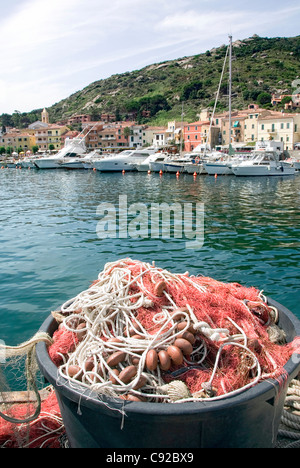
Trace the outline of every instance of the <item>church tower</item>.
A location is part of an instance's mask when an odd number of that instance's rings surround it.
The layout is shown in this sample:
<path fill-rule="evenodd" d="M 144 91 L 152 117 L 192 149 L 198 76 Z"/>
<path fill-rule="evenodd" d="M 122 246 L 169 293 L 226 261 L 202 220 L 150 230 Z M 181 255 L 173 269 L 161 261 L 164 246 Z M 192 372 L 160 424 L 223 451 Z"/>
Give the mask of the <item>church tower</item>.
<path fill-rule="evenodd" d="M 41 114 L 43 124 L 44 123 L 49 124 L 49 115 L 45 108 L 44 109 Z"/>

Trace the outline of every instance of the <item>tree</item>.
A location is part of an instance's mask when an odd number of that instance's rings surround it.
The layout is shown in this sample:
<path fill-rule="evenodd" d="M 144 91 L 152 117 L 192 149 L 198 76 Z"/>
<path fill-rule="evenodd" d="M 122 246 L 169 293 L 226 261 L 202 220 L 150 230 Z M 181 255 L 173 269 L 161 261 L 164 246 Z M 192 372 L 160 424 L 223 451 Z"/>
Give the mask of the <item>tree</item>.
<path fill-rule="evenodd" d="M 270 104 L 271 102 L 272 96 L 270 94 L 266 92 L 263 92 L 259 94 L 257 98 L 257 103 L 262 106 L 266 104 Z"/>
<path fill-rule="evenodd" d="M 38 152 L 39 148 L 37 145 L 33 145 L 35 146 L 32 146 L 32 150 L 33 154 L 36 154 Z"/>
<path fill-rule="evenodd" d="M 125 137 L 128 141 L 130 135 L 131 135 L 132 132 L 130 128 L 129 127 L 125 127 L 123 131 L 123 133 Z"/>

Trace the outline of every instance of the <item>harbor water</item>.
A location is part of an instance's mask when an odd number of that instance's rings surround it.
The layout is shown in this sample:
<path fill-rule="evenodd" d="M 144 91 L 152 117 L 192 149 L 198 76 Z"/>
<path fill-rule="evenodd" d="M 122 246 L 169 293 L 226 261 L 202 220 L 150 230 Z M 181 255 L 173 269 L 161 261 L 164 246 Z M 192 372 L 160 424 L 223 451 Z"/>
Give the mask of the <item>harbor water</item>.
<path fill-rule="evenodd" d="M 134 173 L 120 174 L 106 174 L 90 171 L 78 171 L 52 170 L 46 171 L 5 169 L 0 172 L 0 217 L 1 221 L 0 242 L 0 339 L 9 345 L 16 345 L 31 338 L 49 314 L 63 303 L 88 287 L 96 278 L 106 263 L 127 257 L 149 262 L 155 261 L 156 265 L 174 272 L 209 276 L 224 282 L 238 282 L 246 286 L 255 286 L 290 310 L 300 318 L 300 296 L 299 292 L 300 274 L 300 176 L 265 178 L 236 178 L 232 176 L 215 177 L 187 175 Z M 148 206 L 154 203 L 181 204 L 203 204 L 205 217 L 204 232 L 204 243 L 202 247 L 187 249 L 186 238 L 154 238 L 144 234 L 139 238 L 112 236 L 102 240 L 96 232 L 100 218 L 99 207 L 106 203 L 118 207 L 120 196 L 126 196 L 128 205 L 138 202 Z"/>

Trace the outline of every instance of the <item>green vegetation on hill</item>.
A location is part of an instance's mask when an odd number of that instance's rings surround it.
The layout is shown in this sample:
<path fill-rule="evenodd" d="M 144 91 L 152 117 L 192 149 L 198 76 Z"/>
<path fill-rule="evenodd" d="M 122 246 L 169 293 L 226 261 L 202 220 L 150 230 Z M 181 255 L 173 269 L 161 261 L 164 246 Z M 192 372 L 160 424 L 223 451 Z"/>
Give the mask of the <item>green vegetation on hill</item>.
<path fill-rule="evenodd" d="M 200 109 L 213 108 L 226 52 L 227 45 L 224 45 L 201 54 L 151 65 L 139 70 L 116 75 L 97 81 L 48 108 L 51 122 L 63 120 L 77 113 L 91 114 L 94 120 L 99 120 L 102 113 L 115 114 L 119 120 L 135 118 L 138 122 L 161 125 L 172 119 L 181 120 L 182 104 L 184 105 L 184 121 L 197 120 Z M 271 107 L 270 99 L 272 93 L 291 94 L 296 91 L 291 85 L 300 75 L 300 36 L 289 38 L 263 38 L 256 36 L 233 43 L 233 109 L 243 109 L 250 103 L 257 103 L 266 108 Z M 221 87 L 217 111 L 228 110 L 228 72 Z M 31 113 L 18 115 L 13 114 L 12 118 L 19 121 L 22 126 L 27 126 L 28 120 L 38 120 L 37 111 Z M 0 117 L 3 126 L 7 124 L 8 116 Z"/>

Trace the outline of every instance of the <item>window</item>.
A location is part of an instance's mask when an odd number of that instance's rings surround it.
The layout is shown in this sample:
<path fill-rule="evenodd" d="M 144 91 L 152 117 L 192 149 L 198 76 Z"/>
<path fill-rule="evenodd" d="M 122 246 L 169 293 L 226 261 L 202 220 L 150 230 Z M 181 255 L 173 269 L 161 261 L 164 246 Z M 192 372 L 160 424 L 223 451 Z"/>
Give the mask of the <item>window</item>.
<path fill-rule="evenodd" d="M 285 124 L 281 123 L 281 129 L 284 129 L 284 125 Z"/>
<path fill-rule="evenodd" d="M 289 129 L 290 129 L 290 123 L 287 123 L 287 124 L 286 128 Z"/>
<path fill-rule="evenodd" d="M 276 131 L 275 130 L 275 124 L 272 124 L 272 132 Z"/>

